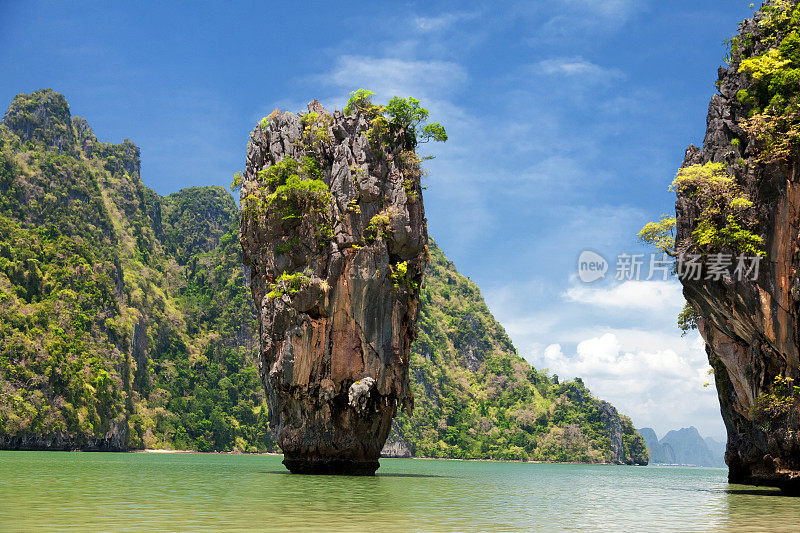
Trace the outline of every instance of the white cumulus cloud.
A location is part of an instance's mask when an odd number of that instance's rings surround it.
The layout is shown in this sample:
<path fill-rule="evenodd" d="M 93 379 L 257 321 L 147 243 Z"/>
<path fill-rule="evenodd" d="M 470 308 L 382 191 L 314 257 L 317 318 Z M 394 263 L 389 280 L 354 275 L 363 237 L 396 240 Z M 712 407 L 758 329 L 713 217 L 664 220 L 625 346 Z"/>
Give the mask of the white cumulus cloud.
<path fill-rule="evenodd" d="M 653 427 L 659 434 L 684 426 L 689 419 L 707 435 L 720 438 L 724 435 L 714 386 L 703 387 L 704 383 L 713 382 L 699 336 L 684 340 L 682 347 L 677 343 L 666 347 L 662 339 L 639 331 L 637 342 L 651 345 L 649 349 L 634 345 L 623 334 L 610 332 L 581 341 L 573 354 L 565 354 L 561 344 L 550 344 L 534 359 L 535 363 L 566 379 L 581 377 L 596 397 L 611 401 L 622 413 L 630 415 L 637 427 Z"/>
<path fill-rule="evenodd" d="M 567 289 L 563 295 L 565 299 L 572 302 L 606 308 L 643 309 L 657 310 L 682 308 L 684 300 L 680 284 L 674 281 L 634 281 L 630 280 L 608 288 L 596 288 L 586 285 L 574 286 Z"/>

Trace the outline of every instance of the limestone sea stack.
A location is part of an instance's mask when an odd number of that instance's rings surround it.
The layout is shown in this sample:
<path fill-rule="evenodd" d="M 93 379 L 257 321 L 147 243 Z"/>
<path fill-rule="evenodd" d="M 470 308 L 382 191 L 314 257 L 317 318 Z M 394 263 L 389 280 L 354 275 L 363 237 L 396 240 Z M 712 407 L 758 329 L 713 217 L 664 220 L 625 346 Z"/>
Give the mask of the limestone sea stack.
<path fill-rule="evenodd" d="M 692 146 L 687 150 L 676 207 L 678 252 L 703 253 L 706 274 L 714 258 L 710 251 L 726 253 L 735 268 L 739 257 L 762 255 L 758 271 L 752 268 L 755 261 L 747 261 L 745 275 L 732 268 L 723 276 L 689 276 L 682 279 L 684 295 L 700 318 L 698 324 L 714 374 L 728 439 L 726 454 L 730 482 L 782 487 L 785 492 L 800 494 L 800 275 L 800 175 L 796 125 L 798 118 L 792 110 L 791 97 L 780 94 L 797 90 L 796 71 L 784 87 L 779 78 L 798 65 L 791 24 L 797 24 L 798 1 L 787 2 L 770 2 L 752 19 L 744 21 L 734 39 L 729 66 L 719 69 L 718 93 L 711 98 L 703 149 Z M 782 54 L 794 54 L 794 60 L 784 60 Z"/>
<path fill-rule="evenodd" d="M 308 113 L 273 113 L 254 128 L 248 144 L 245 174 L 241 178 L 241 212 L 240 237 L 245 265 L 249 268 L 252 294 L 260 319 L 260 374 L 267 392 L 271 423 L 284 454 L 284 465 L 295 473 L 372 475 L 379 466 L 378 459 L 398 408 L 412 409 L 413 399 L 409 384 L 409 350 L 415 335 L 419 293 L 427 260 L 427 231 L 420 182 L 420 161 L 414 150 L 415 143 L 404 130 L 387 127 L 385 119 L 366 108 L 349 113 L 327 111 L 315 100 L 308 105 Z"/>

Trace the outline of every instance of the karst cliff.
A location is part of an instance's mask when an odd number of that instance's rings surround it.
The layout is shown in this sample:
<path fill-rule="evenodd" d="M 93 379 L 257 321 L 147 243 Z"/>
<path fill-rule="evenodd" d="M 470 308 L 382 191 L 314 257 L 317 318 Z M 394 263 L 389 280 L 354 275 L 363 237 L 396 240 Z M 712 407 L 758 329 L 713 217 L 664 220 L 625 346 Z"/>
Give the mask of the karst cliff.
<path fill-rule="evenodd" d="M 800 152 L 798 148 L 798 105 L 800 65 L 798 22 L 800 14 L 797 1 L 767 2 L 753 18 L 743 22 L 731 43 L 730 65 L 719 69 L 718 92 L 710 102 L 703 148 L 689 147 L 683 167 L 672 186 L 677 192 L 677 252 L 702 256 L 704 276 L 682 276 L 685 297 L 698 317 L 697 323 L 713 370 L 728 438 L 726 457 L 730 482 L 778 486 L 790 493 L 800 492 L 800 297 Z M 709 275 L 720 254 L 731 266 L 723 276 Z M 748 271 L 737 271 L 739 257 L 762 258 L 747 261 Z M 757 261 L 758 272 L 749 268 Z"/>
<path fill-rule="evenodd" d="M 241 240 L 244 264 L 249 267 L 252 295 L 260 317 L 260 372 L 267 392 L 271 426 L 275 431 L 288 469 L 296 473 L 373 474 L 398 408 L 412 409 L 413 399 L 409 383 L 409 350 L 415 335 L 419 292 L 427 260 L 427 231 L 420 184 L 420 162 L 408 132 L 387 123 L 375 106 L 331 113 L 314 100 L 303 114 L 273 112 L 253 130 L 247 151 L 246 169 L 241 181 Z"/>

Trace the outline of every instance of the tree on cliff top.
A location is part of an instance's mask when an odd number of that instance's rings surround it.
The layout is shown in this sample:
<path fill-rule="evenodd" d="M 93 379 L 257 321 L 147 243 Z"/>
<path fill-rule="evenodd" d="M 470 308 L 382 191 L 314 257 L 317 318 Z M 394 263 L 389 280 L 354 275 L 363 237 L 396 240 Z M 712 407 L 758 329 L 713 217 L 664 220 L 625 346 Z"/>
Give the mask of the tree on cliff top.
<path fill-rule="evenodd" d="M 429 111 L 421 106 L 418 99 L 412 97 L 402 98 L 394 95 L 385 106 L 374 105 L 370 99 L 377 93 L 364 89 L 359 89 L 350 93 L 350 97 L 344 109 L 344 114 L 349 114 L 361 112 L 373 116 L 373 123 L 385 121 L 389 129 L 396 131 L 405 131 L 413 146 L 431 141 L 446 142 L 448 137 L 444 127 L 439 123 L 426 123 L 429 116 Z"/>

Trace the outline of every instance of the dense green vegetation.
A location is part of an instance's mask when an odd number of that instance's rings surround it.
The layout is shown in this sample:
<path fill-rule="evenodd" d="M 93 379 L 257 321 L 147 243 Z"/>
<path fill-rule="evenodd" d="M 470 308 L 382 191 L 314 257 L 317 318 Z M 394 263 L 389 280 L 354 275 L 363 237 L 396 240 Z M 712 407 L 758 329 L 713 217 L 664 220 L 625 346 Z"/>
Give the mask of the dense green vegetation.
<path fill-rule="evenodd" d="M 638 232 L 637 237 L 638 241 L 642 243 L 651 245 L 655 247 L 660 251 L 674 257 L 676 255 L 675 244 L 676 217 L 663 215 L 658 221 L 648 223 Z"/>
<path fill-rule="evenodd" d="M 662 217 L 659 221 L 646 224 L 637 235 L 639 241 L 648 244 L 669 255 L 676 256 L 678 246 L 684 252 L 697 252 L 701 254 L 708 254 L 727 250 L 750 255 L 764 255 L 762 237 L 753 232 L 753 228 L 757 225 L 752 202 L 740 188 L 724 163 L 709 163 L 702 165 L 690 165 L 680 169 L 671 185 L 670 190 L 695 200 L 700 208 L 696 226 L 687 242 L 676 243 L 675 238 L 676 217 Z"/>
<path fill-rule="evenodd" d="M 724 163 L 709 163 L 702 165 L 691 165 L 680 169 L 671 185 L 670 190 L 690 197 L 695 200 L 701 209 L 696 226 L 692 233 L 693 244 L 703 253 L 717 252 L 727 249 L 750 255 L 765 255 L 762 249 L 763 239 L 752 231 L 757 222 L 753 210 L 753 202 L 749 200 L 728 170 Z"/>
<path fill-rule="evenodd" d="M 257 450 L 272 449 L 260 381 L 252 363 L 254 314 L 240 264 L 234 201 L 222 187 L 193 188 L 162 198 L 143 186 L 139 177 L 139 150 L 129 141 L 116 145 L 98 142 L 83 119 L 71 119 L 64 97 L 48 90 L 16 97 L 0 127 L 0 377 L 0 436 L 8 438 L 59 439 L 75 447 L 161 447 Z"/>
<path fill-rule="evenodd" d="M 77 448 L 163 448 L 254 451 L 275 450 L 267 422 L 267 407 L 255 364 L 257 342 L 255 314 L 241 264 L 234 199 L 221 187 L 189 188 L 163 198 L 142 185 L 139 175 L 139 151 L 129 140 L 119 145 L 99 143 L 84 120 L 71 118 L 64 98 L 48 90 L 17 97 L 0 128 L 0 447 L 28 446 L 45 447 L 55 440 Z M 419 455 L 576 461 L 612 461 L 607 405 L 592 398 L 580 380 L 564 383 L 530 367 L 517 353 L 501 326 L 492 317 L 474 284 L 459 274 L 434 243 L 423 292 L 418 341 L 412 346 L 412 385 L 417 401 L 413 415 L 398 418 L 399 434 Z M 320 179 L 313 160 L 288 160 L 263 177 L 270 194 L 295 194 L 282 188 L 298 179 L 309 184 Z M 625 455 L 644 460 L 644 443 L 624 416 L 621 421 Z M 307 278 L 300 272 L 284 275 L 271 287 L 273 297 L 302 288 Z M 393 265 L 393 282 L 407 284 L 405 263 Z M 386 219 L 374 219 L 375 234 L 385 230 Z M 324 201 L 326 192 L 318 186 L 312 201 Z"/>
<path fill-rule="evenodd" d="M 791 431 L 791 418 L 800 405 L 800 386 L 795 385 L 795 379 L 782 375 L 777 375 L 774 379 L 769 392 L 762 392 L 754 401 L 751 411 L 751 415 L 756 423 L 764 430 L 784 429 L 786 431 Z"/>
<path fill-rule="evenodd" d="M 388 134 L 402 134 L 405 138 L 405 143 L 408 150 L 412 151 L 417 144 L 431 141 L 446 142 L 448 137 L 444 127 L 439 123 L 427 123 L 429 111 L 421 106 L 418 99 L 411 97 L 402 98 L 395 96 L 390 99 L 386 106 L 374 105 L 371 99 L 377 93 L 364 89 L 359 89 L 350 93 L 350 97 L 344 109 L 344 114 L 362 113 L 371 120 L 372 126 L 367 135 L 371 142 L 378 143 Z"/>
<path fill-rule="evenodd" d="M 751 82 L 749 86 L 738 93 L 739 100 L 748 105 L 750 117 L 745 126 L 746 132 L 759 142 L 759 161 L 768 162 L 787 158 L 797 153 L 800 142 L 800 6 L 796 0 L 773 0 L 762 7 L 762 16 L 758 24 L 758 36 L 747 33 L 731 40 L 731 62 L 738 65 L 739 72 L 747 74 Z"/>
<path fill-rule="evenodd" d="M 327 138 L 327 116 L 324 120 L 316 113 L 310 113 L 300 118 L 304 126 L 303 135 L 297 146 L 307 154 L 296 159 L 287 157 L 265 169 L 260 170 L 258 174 L 258 186 L 250 187 L 242 196 L 242 211 L 247 216 L 267 216 L 269 225 L 286 228 L 302 226 L 304 222 L 308 225 L 309 232 L 313 232 L 314 240 L 319 247 L 325 247 L 333 237 L 333 228 L 328 209 L 332 199 L 328 185 L 323 180 L 319 162 L 313 147 Z M 290 251 L 300 239 L 296 236 L 288 239 L 276 247 L 276 252 L 283 253 Z M 237 173 L 232 180 L 232 190 L 240 190 L 242 186 L 241 173 Z M 260 127 L 265 128 L 263 120 Z M 266 127 L 270 124 L 267 117 Z"/>
<path fill-rule="evenodd" d="M 684 306 L 678 316 L 678 327 L 682 332 L 682 336 L 685 336 L 689 331 L 698 329 L 697 321 L 701 318 L 698 312 L 687 302 L 685 302 Z"/>
<path fill-rule="evenodd" d="M 322 218 L 323 222 L 319 225 L 330 226 L 325 219 L 325 208 L 331 201 L 329 189 L 323 180 L 317 163 L 312 157 L 304 156 L 297 160 L 288 157 L 259 172 L 261 187 L 250 191 L 243 199 L 243 209 L 263 215 L 273 210 L 281 221 L 299 221 L 305 216 L 312 215 L 316 218 Z M 327 227 L 324 233 L 329 238 L 331 229 Z"/>

